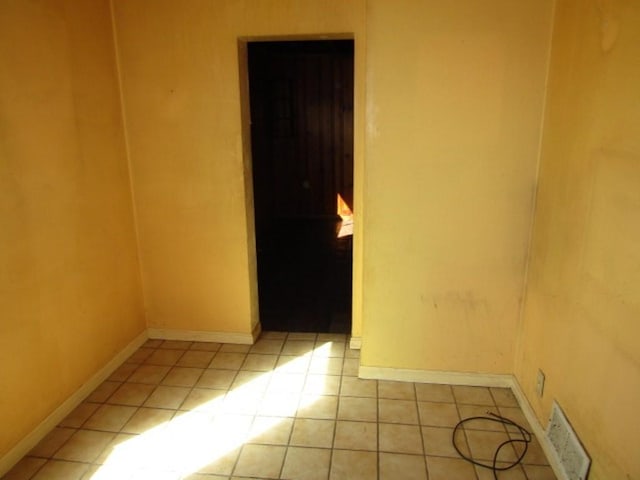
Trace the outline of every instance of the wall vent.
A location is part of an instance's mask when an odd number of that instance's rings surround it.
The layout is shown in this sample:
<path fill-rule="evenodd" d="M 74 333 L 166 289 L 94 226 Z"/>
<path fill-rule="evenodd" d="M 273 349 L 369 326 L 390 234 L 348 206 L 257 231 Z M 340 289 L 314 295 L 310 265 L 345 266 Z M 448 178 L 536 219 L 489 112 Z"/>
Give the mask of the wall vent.
<path fill-rule="evenodd" d="M 588 473 L 591 461 L 589 457 L 558 403 L 554 399 L 551 414 L 547 428 L 546 435 L 553 448 L 552 454 L 555 455 L 556 464 L 560 466 L 563 470 L 564 475 L 567 480 L 586 480 Z"/>

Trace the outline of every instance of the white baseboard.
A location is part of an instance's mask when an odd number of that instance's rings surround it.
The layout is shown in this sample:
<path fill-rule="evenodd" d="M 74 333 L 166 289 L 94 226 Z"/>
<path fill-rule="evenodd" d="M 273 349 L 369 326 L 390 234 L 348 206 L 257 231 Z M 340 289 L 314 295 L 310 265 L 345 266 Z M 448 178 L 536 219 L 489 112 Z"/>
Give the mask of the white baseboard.
<path fill-rule="evenodd" d="M 154 339 L 173 340 L 194 341 L 224 343 L 241 344 L 250 345 L 254 343 L 261 330 L 259 322 L 252 333 L 221 332 L 205 331 L 180 330 L 172 329 L 148 328 L 148 334 L 149 338 Z"/>
<path fill-rule="evenodd" d="M 503 387 L 511 387 L 512 383 L 512 376 L 508 374 L 488 374 L 442 371 L 420 370 L 403 369 L 384 367 L 373 367 L 361 365 L 359 369 L 359 377 L 369 379 L 373 379 L 427 383 L 449 384 L 454 385 Z"/>
<path fill-rule="evenodd" d="M 133 354 L 148 338 L 146 330 L 141 333 L 77 390 L 47 417 L 33 430 L 0 459 L 0 478 L 4 475 L 30 451 L 52 430 L 68 415 L 90 394 Z"/>
<path fill-rule="evenodd" d="M 355 337 L 351 336 L 349 344 L 349 348 L 355 350 L 360 350 L 362 345 L 362 338 L 360 337 Z"/>
<path fill-rule="evenodd" d="M 515 377 L 513 377 L 511 388 L 518 402 L 523 413 L 540 444 L 558 480 L 569 480 L 559 462 L 552 446 L 546 435 L 545 428 L 541 425 L 521 387 Z"/>

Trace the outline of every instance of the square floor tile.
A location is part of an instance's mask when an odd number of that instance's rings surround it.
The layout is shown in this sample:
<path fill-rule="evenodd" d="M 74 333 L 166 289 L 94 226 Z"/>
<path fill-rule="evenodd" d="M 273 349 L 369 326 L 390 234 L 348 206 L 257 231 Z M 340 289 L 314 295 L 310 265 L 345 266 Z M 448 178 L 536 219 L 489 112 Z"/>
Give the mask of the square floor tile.
<path fill-rule="evenodd" d="M 275 478 L 279 477 L 281 468 L 283 464 L 286 448 L 279 446 L 255 445 L 245 445 L 242 449 L 236 466 L 233 473 L 237 476 L 258 477 L 262 478 L 266 477 Z"/>
<path fill-rule="evenodd" d="M 492 460 L 497 449 L 505 440 L 509 440 L 509 436 L 504 432 L 466 430 L 466 435 L 473 458 L 480 460 Z M 511 445 L 507 445 L 501 449 L 497 461 L 511 462 L 516 460 L 515 452 Z"/>
<path fill-rule="evenodd" d="M 79 428 L 83 425 L 86 420 L 100 407 L 100 404 L 96 403 L 83 402 L 74 409 L 59 425 L 65 427 Z"/>
<path fill-rule="evenodd" d="M 254 416 L 238 414 L 224 414 L 215 416 L 211 425 L 216 435 L 216 439 L 220 439 L 223 445 L 231 446 L 240 445 L 247 440 L 254 420 Z"/>
<path fill-rule="evenodd" d="M 402 382 L 378 380 L 378 394 L 379 398 L 403 400 L 416 400 L 415 388 L 413 382 Z"/>
<path fill-rule="evenodd" d="M 380 480 L 394 480 L 398 479 L 409 480 L 427 480 L 427 474 L 425 461 L 425 457 L 421 455 L 413 455 L 384 453 L 380 453 Z"/>
<path fill-rule="evenodd" d="M 549 464 L 548 460 L 541 445 L 536 437 L 532 434 L 531 438 L 531 442 L 528 444 L 526 453 L 522 461 L 523 464 L 537 465 L 544 466 Z M 517 455 L 519 456 L 524 450 L 524 443 L 518 442 L 514 442 L 513 445 Z M 522 438 L 517 434 L 510 434 L 511 439 L 517 439 Z"/>
<path fill-rule="evenodd" d="M 485 405 L 493 407 L 495 404 L 488 387 L 460 386 L 452 386 L 455 399 L 458 404 L 464 404 Z"/>
<path fill-rule="evenodd" d="M 311 357 L 307 355 L 303 356 L 283 355 L 280 355 L 277 360 L 275 369 L 280 373 L 307 373 L 310 363 Z"/>
<path fill-rule="evenodd" d="M 498 476 L 499 480 L 528 480 L 521 465 L 517 465 L 507 470 L 498 471 Z M 478 466 L 474 466 L 477 474 L 478 480 L 495 480 L 493 472 L 491 469 Z M 496 466 L 501 467 L 506 467 L 508 464 L 500 463 Z M 488 466 L 493 462 L 487 462 Z"/>
<path fill-rule="evenodd" d="M 341 376 L 329 375 L 307 374 L 305 385 L 302 393 L 308 394 L 327 395 L 338 395 L 340 387 Z"/>
<path fill-rule="evenodd" d="M 330 474 L 330 480 L 369 480 L 377 478 L 378 472 L 377 452 L 342 450 L 333 450 Z"/>
<path fill-rule="evenodd" d="M 349 358 L 345 358 L 343 362 L 343 369 L 342 374 L 345 376 L 357 377 L 359 373 L 359 369 L 360 363 L 359 359 Z"/>
<path fill-rule="evenodd" d="M 196 411 L 201 411 L 208 412 L 212 414 L 218 413 L 223 411 L 224 399 L 227 392 L 226 390 L 218 389 L 198 388 L 196 387 L 191 390 L 180 407 L 181 410 Z"/>
<path fill-rule="evenodd" d="M 314 340 L 293 340 L 287 339 L 282 346 L 282 350 L 279 352 L 283 355 L 294 355 L 298 356 L 307 355 L 313 355 L 315 344 Z"/>
<path fill-rule="evenodd" d="M 494 399 L 496 405 L 500 407 L 519 407 L 518 401 L 510 388 L 503 388 L 491 387 L 490 391 Z"/>
<path fill-rule="evenodd" d="M 214 449 L 213 448 L 209 457 L 210 461 L 206 464 L 199 467 L 197 473 L 221 475 L 225 475 L 225 480 L 232 471 L 237 461 L 240 452 L 240 448 L 236 448 L 228 451 L 225 447 L 218 450 Z"/>
<path fill-rule="evenodd" d="M 281 355 L 304 355 L 312 352 L 315 346 L 315 342 L 308 340 L 288 340 L 287 340 L 282 347 Z"/>
<path fill-rule="evenodd" d="M 176 365 L 179 366 L 184 367 L 205 368 L 209 365 L 216 352 L 192 350 L 188 350 L 180 359 Z"/>
<path fill-rule="evenodd" d="M 251 347 L 250 351 L 251 353 L 262 354 L 280 354 L 281 350 L 284 343 L 284 339 L 275 339 L 261 338 Z"/>
<path fill-rule="evenodd" d="M 122 429 L 122 432 L 137 434 L 141 434 L 150 430 L 164 425 L 171 420 L 174 415 L 174 411 L 165 409 L 145 408 L 140 408 L 125 425 Z"/>
<path fill-rule="evenodd" d="M 33 477 L 35 474 L 47 461 L 46 459 L 27 456 L 18 462 L 3 478 L 3 480 L 27 480 Z"/>
<path fill-rule="evenodd" d="M 499 407 L 498 410 L 499 415 L 505 417 L 519 425 L 530 432 L 533 432 L 527 420 L 522 411 L 519 407 Z M 515 427 L 511 426 L 506 426 L 507 430 L 511 432 L 516 432 L 519 430 Z"/>
<path fill-rule="evenodd" d="M 297 410 L 300 400 L 300 394 L 284 393 L 275 393 L 267 392 L 264 395 L 258 409 L 257 414 L 265 416 L 272 416 L 291 417 L 296 415 Z"/>
<path fill-rule="evenodd" d="M 330 375 L 340 375 L 342 374 L 344 358 L 328 357 L 312 357 L 309 367 L 309 373 L 315 374 Z"/>
<path fill-rule="evenodd" d="M 135 406 L 142 405 L 155 388 L 155 386 L 146 384 L 136 383 L 123 383 L 109 398 L 107 403 L 112 404 Z"/>
<path fill-rule="evenodd" d="M 290 445 L 295 446 L 320 447 L 331 447 L 333 439 L 335 424 L 334 420 L 328 420 L 306 419 L 299 418 L 294 421 L 293 430 L 290 441 Z"/>
<path fill-rule="evenodd" d="M 228 389 L 235 377 L 237 372 L 232 370 L 206 369 L 203 373 L 196 384 L 199 387 L 207 388 Z"/>
<path fill-rule="evenodd" d="M 216 352 L 221 348 L 222 344 L 214 342 L 193 342 L 189 350 L 201 351 Z"/>
<path fill-rule="evenodd" d="M 124 457 L 122 451 L 125 448 L 130 447 L 132 441 L 141 438 L 137 435 L 124 433 L 117 433 L 103 450 L 101 454 L 94 460 L 94 464 L 107 464 L 120 467 L 130 467 L 129 462 L 121 462 L 117 461 Z M 120 465 L 123 463 L 126 465 Z"/>
<path fill-rule="evenodd" d="M 278 359 L 278 355 L 266 354 L 251 354 L 251 353 L 247 355 L 245 360 L 241 367 L 242 370 L 260 371 L 264 372 L 273 370 L 275 366 Z"/>
<path fill-rule="evenodd" d="M 495 421 L 496 419 L 488 412 L 498 413 L 497 409 L 486 406 L 472 405 L 466 405 L 460 404 L 458 407 L 459 413 L 462 420 L 470 419 L 464 423 L 464 430 L 483 430 L 504 432 L 505 428 L 502 423 Z M 470 420 L 474 417 L 481 417 L 481 418 Z"/>
<path fill-rule="evenodd" d="M 119 367 L 109 376 L 108 380 L 120 382 L 125 381 L 129 378 L 134 371 L 138 368 L 139 364 L 131 364 L 125 363 Z"/>
<path fill-rule="evenodd" d="M 192 341 L 172 340 L 164 340 L 159 346 L 158 348 L 165 349 L 186 350 L 190 348 L 192 344 Z"/>
<path fill-rule="evenodd" d="M 339 397 L 338 414 L 338 419 L 343 420 L 364 421 L 377 422 L 377 400 L 374 398 L 350 397 Z"/>
<path fill-rule="evenodd" d="M 235 344 L 223 343 L 220 348 L 218 352 L 235 353 L 246 353 L 250 351 L 252 345 L 242 344 Z"/>
<path fill-rule="evenodd" d="M 104 404 L 87 420 L 83 426 L 83 428 L 111 432 L 118 432 L 126 423 L 131 417 L 136 410 L 136 407 Z"/>
<path fill-rule="evenodd" d="M 246 355 L 247 354 L 241 353 L 222 352 L 218 351 L 210 363 L 209 368 L 237 370 L 240 368 L 245 359 Z"/>
<path fill-rule="evenodd" d="M 145 364 L 165 366 L 172 366 L 176 364 L 180 358 L 184 355 L 185 351 L 184 350 L 164 349 L 157 349 L 145 360 Z"/>
<path fill-rule="evenodd" d="M 428 402 L 418 402 L 418 408 L 420 416 L 420 423 L 423 425 L 449 427 L 453 429 L 460 420 L 457 409 L 455 404 L 448 403 Z"/>
<path fill-rule="evenodd" d="M 338 421 L 336 425 L 334 448 L 343 449 L 377 451 L 378 445 L 378 423 L 367 422 Z"/>
<path fill-rule="evenodd" d="M 313 351 L 313 356 L 318 357 L 344 357 L 345 353 L 346 343 L 343 341 L 318 341 Z"/>
<path fill-rule="evenodd" d="M 248 435 L 248 442 L 260 444 L 283 445 L 288 445 L 294 420 L 292 417 L 270 417 L 256 416 L 254 420 Z"/>
<path fill-rule="evenodd" d="M 427 456 L 426 460 L 429 480 L 468 480 L 476 478 L 473 465 L 462 459 L 456 458 L 433 457 Z"/>
<path fill-rule="evenodd" d="M 142 383 L 147 384 L 155 385 L 159 384 L 170 370 L 170 367 L 166 366 L 150 365 L 142 365 L 129 377 L 128 382 Z"/>
<path fill-rule="evenodd" d="M 230 391 L 226 394 L 223 405 L 224 412 L 242 414 L 252 415 L 256 413 L 261 404 L 262 396 L 251 391 L 247 391 L 240 389 Z"/>
<path fill-rule="evenodd" d="M 85 400 L 85 402 L 92 402 L 103 403 L 123 384 L 120 382 L 116 382 L 107 380 L 95 389 Z"/>
<path fill-rule="evenodd" d="M 80 480 L 82 477 L 89 467 L 88 464 L 79 463 L 57 460 L 50 460 L 43 466 L 33 478 L 33 480 Z"/>
<path fill-rule="evenodd" d="M 333 342 L 348 343 L 348 335 L 343 333 L 318 333 L 316 341 L 320 343 L 325 342 Z"/>
<path fill-rule="evenodd" d="M 309 332 L 289 332 L 287 335 L 287 340 L 297 340 L 314 341 L 316 340 L 318 335 L 317 333 Z"/>
<path fill-rule="evenodd" d="M 460 456 L 453 446 L 453 435 L 454 429 L 439 427 L 427 427 L 422 427 L 422 432 L 425 454 L 427 455 L 442 456 L 460 458 Z M 457 429 L 456 434 L 455 443 L 463 454 L 469 457 L 469 453 L 466 438 L 462 429 Z"/>
<path fill-rule="evenodd" d="M 230 391 L 241 391 L 257 395 L 266 391 L 271 381 L 272 376 L 272 372 L 264 372 L 256 371 L 240 370 L 236 375 L 230 387 Z"/>
<path fill-rule="evenodd" d="M 377 398 L 377 381 L 375 380 L 362 379 L 355 377 L 349 377 L 347 376 L 342 379 L 340 394 L 342 396 L 364 397 Z"/>
<path fill-rule="evenodd" d="M 348 358 L 355 358 L 359 359 L 360 357 L 360 351 L 359 349 L 355 349 L 348 347 L 347 348 L 345 352 L 345 357 Z"/>
<path fill-rule="evenodd" d="M 56 427 L 41 440 L 29 453 L 31 456 L 48 458 L 53 456 L 58 449 L 67 442 L 76 431 L 76 429 L 60 427 Z"/>
<path fill-rule="evenodd" d="M 415 401 L 409 400 L 383 399 L 378 399 L 378 405 L 379 411 L 378 413 L 380 422 L 387 423 L 418 424 L 418 409 Z"/>
<path fill-rule="evenodd" d="M 142 363 L 156 350 L 152 348 L 141 347 L 129 357 L 126 361 L 128 363 Z"/>
<path fill-rule="evenodd" d="M 449 403 L 454 403 L 455 399 L 450 385 L 422 383 L 416 383 L 415 386 L 417 398 L 418 401 L 440 402 Z"/>
<path fill-rule="evenodd" d="M 155 391 L 151 395 L 144 404 L 146 407 L 157 408 L 178 409 L 190 391 L 190 389 L 185 387 L 178 387 L 161 385 L 157 387 Z"/>
<path fill-rule="evenodd" d="M 306 480 L 326 480 L 329 472 L 331 451 L 327 449 L 291 447 L 287 449 L 287 451 L 281 478 L 287 479 Z"/>
<path fill-rule="evenodd" d="M 556 480 L 556 477 L 551 467 L 550 466 L 530 465 L 524 464 L 523 468 L 526 473 L 528 480 Z"/>
<path fill-rule="evenodd" d="M 267 392 L 282 393 L 301 393 L 305 387 L 306 377 L 304 374 L 292 373 L 282 373 L 276 372 L 272 374 L 270 382 L 267 388 Z"/>
<path fill-rule="evenodd" d="M 395 453 L 423 454 L 423 449 L 421 432 L 419 426 L 387 424 L 379 423 L 379 447 L 380 451 Z"/>
<path fill-rule="evenodd" d="M 338 396 L 316 395 L 307 395 L 303 394 L 300 399 L 300 403 L 297 410 L 296 416 L 300 418 L 305 418 L 328 419 L 335 420 L 337 415 Z"/>
<path fill-rule="evenodd" d="M 56 452 L 55 457 L 57 459 L 80 462 L 93 462 L 100 454 L 114 437 L 115 433 L 110 433 L 98 431 L 84 430 L 79 430 Z"/>
<path fill-rule="evenodd" d="M 288 334 L 287 332 L 277 331 L 263 331 L 260 335 L 260 340 L 265 339 L 279 339 L 283 341 L 287 338 Z"/>
<path fill-rule="evenodd" d="M 176 366 L 171 369 L 161 382 L 164 385 L 187 387 L 191 387 L 195 385 L 205 370 L 203 368 L 185 367 L 178 367 Z"/>

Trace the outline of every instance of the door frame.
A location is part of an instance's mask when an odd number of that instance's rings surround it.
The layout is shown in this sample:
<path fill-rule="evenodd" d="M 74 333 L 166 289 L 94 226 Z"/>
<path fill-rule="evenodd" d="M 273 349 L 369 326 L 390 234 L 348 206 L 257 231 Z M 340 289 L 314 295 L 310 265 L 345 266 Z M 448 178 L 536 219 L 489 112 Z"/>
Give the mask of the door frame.
<path fill-rule="evenodd" d="M 363 252 L 364 194 L 363 189 L 364 149 L 365 92 L 364 77 L 364 48 L 361 40 L 351 33 L 337 34 L 266 36 L 244 36 L 238 38 L 238 60 L 242 158 L 243 162 L 244 190 L 248 257 L 251 322 L 252 331 L 256 332 L 260 331 L 259 313 L 257 260 L 252 166 L 251 127 L 248 54 L 248 42 L 285 41 L 354 40 L 354 73 L 353 87 L 354 91 L 353 132 L 353 177 L 354 181 L 353 192 L 354 230 L 353 235 L 351 335 L 350 348 L 360 348 L 363 322 L 362 315 L 363 293 Z"/>

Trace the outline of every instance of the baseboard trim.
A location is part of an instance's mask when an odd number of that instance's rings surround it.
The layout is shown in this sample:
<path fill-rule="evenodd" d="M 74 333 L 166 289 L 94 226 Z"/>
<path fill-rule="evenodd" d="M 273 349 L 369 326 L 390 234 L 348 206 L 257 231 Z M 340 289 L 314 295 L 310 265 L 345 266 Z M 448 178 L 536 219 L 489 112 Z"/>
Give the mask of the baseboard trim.
<path fill-rule="evenodd" d="M 351 336 L 349 344 L 349 348 L 355 350 L 360 350 L 362 345 L 362 338 L 360 337 L 355 337 Z"/>
<path fill-rule="evenodd" d="M 385 367 L 373 367 L 360 365 L 359 370 L 359 377 L 369 379 L 416 382 L 417 383 L 431 383 L 473 386 L 502 387 L 511 387 L 512 383 L 512 376 L 508 374 L 489 374 L 442 371 L 402 369 Z"/>
<path fill-rule="evenodd" d="M 252 333 L 217 332 L 209 331 L 199 331 L 152 328 L 148 328 L 148 334 L 149 338 L 154 339 L 172 340 L 195 341 L 223 343 L 243 344 L 252 345 L 260 332 L 260 324 L 257 324 Z"/>
<path fill-rule="evenodd" d="M 512 377 L 512 383 L 511 388 L 518 402 L 523 413 L 540 444 L 558 480 L 569 480 L 559 462 L 552 445 L 546 435 L 545 429 L 540 423 L 524 392 L 515 377 Z"/>
<path fill-rule="evenodd" d="M 139 348 L 144 344 L 148 337 L 146 329 L 135 338 L 68 398 L 17 444 L 0 459 L 0 478 L 12 468 L 26 455 L 52 430 L 68 415 L 90 394 L 133 354 Z"/>
<path fill-rule="evenodd" d="M 261 335 L 262 331 L 261 323 L 259 322 L 253 327 L 252 332 L 252 343 L 255 343 Z"/>

